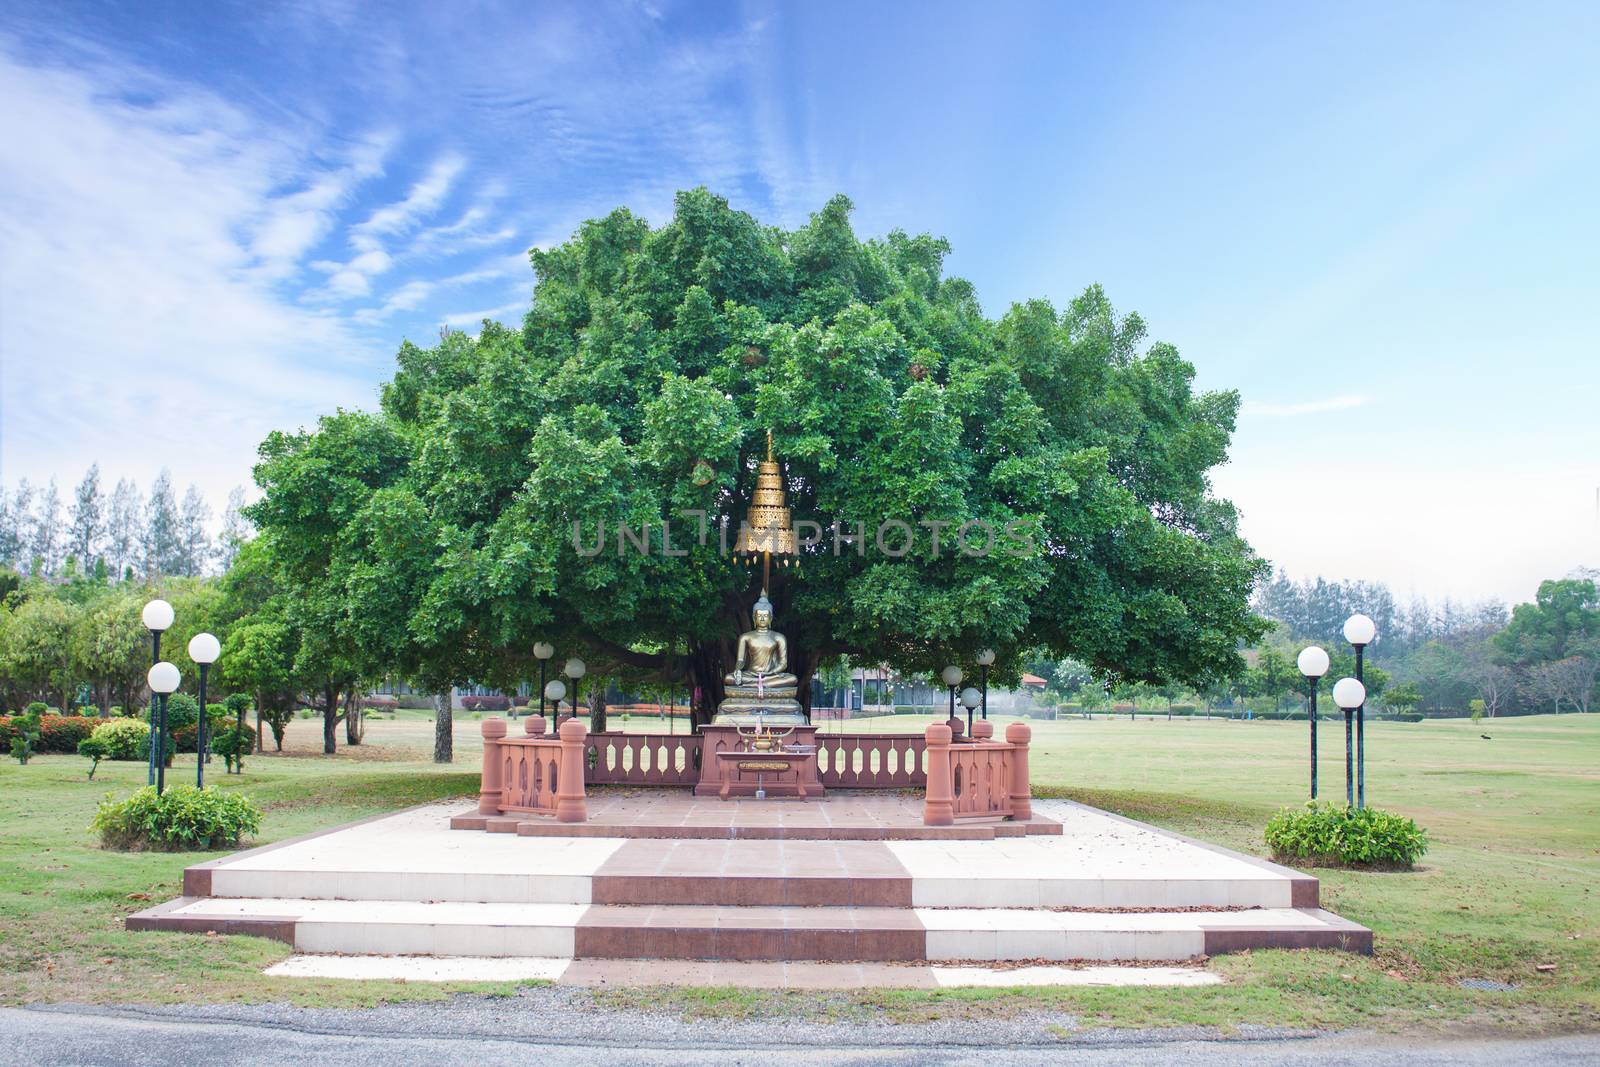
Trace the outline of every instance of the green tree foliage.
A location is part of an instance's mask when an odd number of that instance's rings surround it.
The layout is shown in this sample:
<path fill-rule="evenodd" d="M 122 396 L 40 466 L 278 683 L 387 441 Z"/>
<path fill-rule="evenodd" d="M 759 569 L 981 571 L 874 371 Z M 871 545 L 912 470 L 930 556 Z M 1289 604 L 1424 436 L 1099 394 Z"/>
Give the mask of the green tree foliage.
<path fill-rule="evenodd" d="M 22 695 L 47 697 L 56 707 L 67 709 L 77 682 L 71 658 L 74 609 L 60 598 L 48 596 L 30 596 L 13 611 L 0 613 L 0 673 L 13 700 Z"/>
<path fill-rule="evenodd" d="M 865 524 L 868 544 L 833 555 L 831 539 L 806 553 L 802 573 L 775 572 L 771 595 L 802 680 L 835 655 L 925 672 L 990 645 L 1000 653 L 995 680 L 1016 679 L 1024 649 L 1082 661 L 1103 677 L 1203 682 L 1238 670 L 1237 646 L 1262 632 L 1245 602 L 1263 566 L 1237 534 L 1233 508 L 1209 494 L 1207 472 L 1225 458 L 1238 397 L 1192 390 L 1193 370 L 1168 344 L 1148 345 L 1138 316 L 1118 316 L 1097 287 L 1060 310 L 1041 300 L 1015 306 L 997 322 L 984 317 L 970 284 L 944 275 L 945 241 L 900 233 L 862 243 L 849 229 L 849 201 L 838 196 L 794 232 L 765 226 L 702 189 L 678 195 L 673 220 L 656 230 L 624 209 L 585 224 L 568 244 L 531 254 L 538 286 L 520 332 L 487 322 L 477 338 L 450 331 L 431 349 L 404 344 L 378 413 L 337 413 L 311 433 L 271 435 L 255 474 L 266 495 L 248 510 L 289 589 L 285 618 L 302 636 L 295 669 L 327 686 L 391 671 L 434 690 L 470 680 L 507 686 L 536 672 L 527 649 L 539 638 L 583 654 L 603 677 L 622 667 L 693 679 L 703 716 L 715 703 L 757 591 L 751 574 L 719 552 L 717 521 L 741 517 L 768 427 L 774 432 L 796 517 Z M 950 549 L 956 527 L 970 519 L 1028 530 L 1037 552 L 970 558 Z M 654 524 L 652 553 L 579 553 L 572 531 L 620 524 Z M 916 551 L 893 559 L 870 542 L 881 520 L 899 519 L 922 533 Z M 935 559 L 926 522 L 946 522 L 944 551 Z M 707 513 L 707 543 L 680 511 Z M 675 557 L 662 553 L 661 521 L 671 522 Z"/>
<path fill-rule="evenodd" d="M 1562 659 L 1600 642 L 1600 604 L 1595 581 L 1588 577 L 1541 581 L 1534 603 L 1515 606 L 1508 625 L 1495 638 L 1496 646 L 1516 664 L 1526 667 Z"/>

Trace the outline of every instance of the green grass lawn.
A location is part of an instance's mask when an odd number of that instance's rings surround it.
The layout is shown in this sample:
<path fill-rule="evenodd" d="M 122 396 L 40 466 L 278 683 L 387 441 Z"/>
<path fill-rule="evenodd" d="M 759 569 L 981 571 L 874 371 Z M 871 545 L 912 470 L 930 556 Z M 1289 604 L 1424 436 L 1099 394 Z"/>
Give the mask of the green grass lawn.
<path fill-rule="evenodd" d="M 1208 965 L 1229 979 L 1223 986 L 1189 989 L 950 990 L 937 992 L 767 993 L 742 990 L 617 990 L 593 994 L 603 1004 L 660 1006 L 706 1016 L 784 1013 L 814 1017 L 949 1017 L 1052 1007 L 1105 1025 L 1262 1024 L 1314 1027 L 1475 1027 L 1530 1032 L 1600 1026 L 1600 715 L 1371 725 L 1368 732 L 1368 802 L 1413 816 L 1429 830 L 1433 847 L 1414 873 L 1374 873 L 1321 869 L 1324 905 L 1374 929 L 1378 948 L 1372 959 L 1333 953 L 1262 952 L 1217 958 Z M 143 765 L 103 764 L 95 782 L 85 780 L 86 760 L 57 756 L 0 765 L 0 1002 L 59 1001 L 151 1002 L 288 1000 L 325 1005 L 439 997 L 459 987 L 500 992 L 502 987 L 268 979 L 259 971 L 288 952 L 281 944 L 252 938 L 126 933 L 122 916 L 178 894 L 182 868 L 208 855 L 101 852 L 85 827 L 106 790 L 122 795 L 143 782 Z M 1071 797 L 1239 849 L 1260 853 L 1262 827 L 1273 809 L 1305 799 L 1305 723 L 1098 719 L 1033 723 L 1035 795 Z M 475 790 L 479 723 L 467 716 L 456 724 L 458 763 L 442 768 L 425 761 L 433 727 L 424 716 L 369 722 L 368 743 L 332 759 L 319 756 L 320 722 L 296 720 L 282 755 L 252 758 L 243 777 L 211 777 L 221 788 L 242 789 L 266 808 L 262 843 L 387 810 Z M 1343 796 L 1343 727 L 1322 726 L 1322 795 Z M 1464 977 L 1518 984 L 1511 992 L 1471 991 L 1455 984 Z M 873 721 L 872 728 L 914 730 L 922 723 L 901 717 Z M 194 763 L 185 757 L 168 779 L 190 780 Z"/>

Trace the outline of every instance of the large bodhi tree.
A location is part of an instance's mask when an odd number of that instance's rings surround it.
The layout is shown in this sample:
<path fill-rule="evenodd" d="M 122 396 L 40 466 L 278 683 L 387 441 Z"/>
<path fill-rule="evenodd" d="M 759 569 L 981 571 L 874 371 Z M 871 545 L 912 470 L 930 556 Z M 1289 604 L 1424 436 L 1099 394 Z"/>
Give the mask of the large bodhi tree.
<path fill-rule="evenodd" d="M 738 633 L 749 627 L 758 578 L 722 552 L 718 521 L 740 522 L 770 427 L 797 519 L 864 527 L 865 544 L 836 544 L 830 529 L 794 570 L 776 569 L 770 593 L 795 673 L 808 681 L 822 660 L 839 655 L 926 672 L 990 646 L 998 650 L 997 679 L 1016 675 L 1024 651 L 1080 660 L 1107 679 L 1203 684 L 1241 669 L 1237 647 L 1262 633 L 1246 599 L 1265 566 L 1238 535 L 1234 508 L 1211 495 L 1207 472 L 1225 459 L 1238 395 L 1194 392 L 1193 369 L 1169 344 L 1147 344 L 1138 316 L 1118 317 L 1097 286 L 1059 310 L 1041 299 L 1013 306 L 998 322 L 985 318 L 970 283 L 943 275 L 946 241 L 898 232 L 862 243 L 849 228 L 850 201 L 839 195 L 792 233 L 764 225 L 701 188 L 678 195 L 673 221 L 655 230 L 624 208 L 585 224 L 566 245 L 530 254 L 538 282 L 520 332 L 488 321 L 477 338 L 449 331 L 431 348 L 405 343 L 377 414 L 338 412 L 313 432 L 270 436 L 255 474 L 265 493 L 250 515 L 279 559 L 299 614 L 328 630 L 321 657 L 363 677 L 397 673 L 433 690 L 470 680 L 505 686 L 538 674 L 530 646 L 539 639 L 614 671 L 690 682 L 701 721 L 716 708 Z M 967 556 L 953 548 L 955 528 L 972 519 L 1027 531 L 1034 550 Z M 899 558 L 880 550 L 874 534 L 885 519 L 910 525 L 917 547 Z M 619 524 L 651 529 L 649 554 L 617 535 Z M 935 523 L 946 523 L 939 553 L 931 551 Z M 905 539 L 897 526 L 884 540 L 891 551 Z M 663 521 L 678 555 L 664 554 Z"/>

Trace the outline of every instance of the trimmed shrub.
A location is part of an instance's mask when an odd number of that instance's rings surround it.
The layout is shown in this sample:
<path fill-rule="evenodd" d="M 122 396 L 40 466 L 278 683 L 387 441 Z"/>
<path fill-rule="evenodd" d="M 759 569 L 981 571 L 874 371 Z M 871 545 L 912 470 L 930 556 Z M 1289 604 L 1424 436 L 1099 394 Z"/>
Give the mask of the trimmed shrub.
<path fill-rule="evenodd" d="M 113 719 L 98 724 L 91 735 L 94 740 L 105 743 L 107 753 L 103 758 L 118 761 L 148 760 L 150 729 L 146 723 L 132 719 Z"/>
<path fill-rule="evenodd" d="M 219 730 L 212 737 L 210 748 L 214 753 L 223 757 L 227 772 L 232 773 L 242 773 L 243 757 L 254 751 L 255 737 L 255 730 L 247 724 L 241 728 L 237 723 L 230 723 Z"/>
<path fill-rule="evenodd" d="M 433 710 L 435 705 L 433 696 L 418 694 L 408 694 L 396 698 L 398 707 L 413 710 Z"/>
<path fill-rule="evenodd" d="M 108 757 L 108 746 L 105 740 L 93 737 L 89 737 L 80 742 L 77 749 L 78 754 L 90 760 L 91 764 L 88 773 L 88 779 L 92 781 L 100 761 Z"/>
<path fill-rule="evenodd" d="M 12 736 L 10 742 L 10 755 L 18 761 L 20 765 L 26 765 L 37 752 L 40 741 L 40 718 L 38 714 L 30 713 L 12 719 Z"/>
<path fill-rule="evenodd" d="M 183 752 L 195 752 L 197 741 L 197 722 L 193 721 L 175 727 L 169 718 L 169 734 L 176 751 Z M 209 704 L 207 708 L 207 728 L 208 738 L 214 737 L 233 720 L 222 704 Z"/>
<path fill-rule="evenodd" d="M 362 698 L 361 702 L 363 707 L 368 710 L 392 712 L 400 706 L 398 697 L 390 695 L 373 695 Z"/>
<path fill-rule="evenodd" d="M 109 793 L 102 802 L 89 828 L 100 835 L 102 847 L 119 850 L 209 850 L 236 847 L 244 836 L 259 831 L 262 811 L 247 798 L 235 793 L 177 785 L 158 795 L 153 787 L 146 786 L 122 801 L 114 801 Z"/>
<path fill-rule="evenodd" d="M 461 705 L 463 709 L 470 711 L 507 711 L 510 706 L 510 699 L 503 695 L 465 696 L 461 698 Z"/>
<path fill-rule="evenodd" d="M 1408 869 L 1427 851 L 1427 834 L 1410 818 L 1371 808 L 1358 809 L 1312 802 L 1301 808 L 1284 808 L 1274 815 L 1267 825 L 1264 838 L 1277 858 L 1330 866 L 1353 866 Z"/>

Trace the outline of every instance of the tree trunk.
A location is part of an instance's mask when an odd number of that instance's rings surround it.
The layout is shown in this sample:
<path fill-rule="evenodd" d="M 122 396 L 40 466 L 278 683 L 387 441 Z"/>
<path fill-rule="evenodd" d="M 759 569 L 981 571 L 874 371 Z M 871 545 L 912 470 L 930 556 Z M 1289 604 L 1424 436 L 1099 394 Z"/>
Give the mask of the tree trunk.
<path fill-rule="evenodd" d="M 324 755 L 331 755 L 336 753 L 336 728 L 338 720 L 338 688 L 331 683 L 324 686 L 323 694 L 324 698 L 324 719 L 323 724 L 324 746 Z"/>
<path fill-rule="evenodd" d="M 362 744 L 364 736 L 364 709 L 356 687 L 352 686 L 347 692 L 345 717 L 346 739 L 348 745 L 355 746 Z"/>
<path fill-rule="evenodd" d="M 605 695 L 605 685 L 596 683 L 592 688 L 589 700 L 591 724 L 591 732 L 602 733 L 607 730 L 607 715 L 608 707 Z"/>
<path fill-rule="evenodd" d="M 437 763 L 453 763 L 453 721 L 452 696 L 449 690 L 435 696 L 435 733 L 433 761 Z"/>
<path fill-rule="evenodd" d="M 710 722 L 725 694 L 723 678 L 725 673 L 720 647 L 712 643 L 692 643 L 687 660 L 689 683 L 699 693 L 699 700 L 694 700 L 691 692 L 690 727 L 691 732 L 697 732 L 700 727 Z"/>

